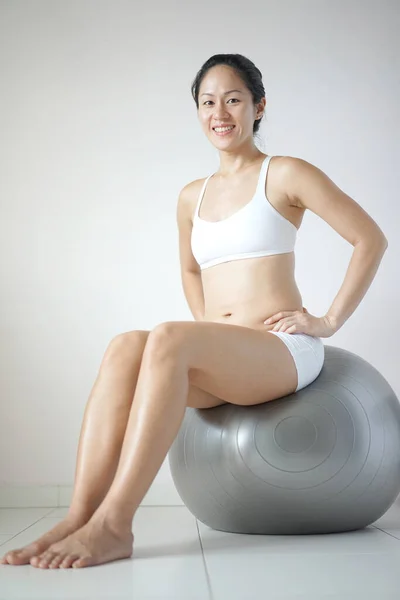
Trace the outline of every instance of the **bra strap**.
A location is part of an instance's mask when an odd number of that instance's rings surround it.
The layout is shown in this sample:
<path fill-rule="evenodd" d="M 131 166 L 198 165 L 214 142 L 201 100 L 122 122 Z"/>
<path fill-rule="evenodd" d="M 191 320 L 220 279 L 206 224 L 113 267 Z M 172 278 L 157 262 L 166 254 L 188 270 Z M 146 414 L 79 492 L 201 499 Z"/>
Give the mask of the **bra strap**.
<path fill-rule="evenodd" d="M 204 195 L 207 184 L 209 180 L 213 174 L 210 174 L 204 182 L 202 188 L 200 192 L 195 211 L 194 216 L 194 218 L 197 218 L 202 200 Z"/>

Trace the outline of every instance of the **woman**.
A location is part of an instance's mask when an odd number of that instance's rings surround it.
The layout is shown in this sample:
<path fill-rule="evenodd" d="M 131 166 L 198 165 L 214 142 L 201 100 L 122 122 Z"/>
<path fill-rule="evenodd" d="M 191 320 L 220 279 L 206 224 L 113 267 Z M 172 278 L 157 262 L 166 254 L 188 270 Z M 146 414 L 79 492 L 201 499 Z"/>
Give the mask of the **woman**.
<path fill-rule="evenodd" d="M 67 518 L 40 539 L 20 551 L 7 552 L 1 563 L 12 565 L 29 563 L 40 568 L 83 567 L 132 556 L 132 518 L 163 462 L 181 424 L 187 406 L 203 409 L 226 403 L 253 405 L 280 398 L 311 383 L 319 375 L 324 357 L 322 340 L 337 331 L 355 310 L 371 284 L 388 243 L 377 225 L 356 202 L 340 190 L 322 171 L 303 160 L 291 157 L 262 155 L 253 142 L 266 106 L 261 74 L 251 61 L 238 54 L 213 56 L 203 65 L 193 84 L 192 91 L 203 131 L 219 153 L 220 169 L 207 179 L 194 181 L 181 190 L 177 208 L 182 279 L 185 295 L 196 322 L 164 322 L 151 331 L 135 331 L 118 335 L 109 345 L 87 405 L 80 439 L 73 497 Z M 294 277 L 294 247 L 296 235 L 306 209 L 318 214 L 355 248 L 342 286 L 326 315 L 317 318 L 305 311 Z"/>

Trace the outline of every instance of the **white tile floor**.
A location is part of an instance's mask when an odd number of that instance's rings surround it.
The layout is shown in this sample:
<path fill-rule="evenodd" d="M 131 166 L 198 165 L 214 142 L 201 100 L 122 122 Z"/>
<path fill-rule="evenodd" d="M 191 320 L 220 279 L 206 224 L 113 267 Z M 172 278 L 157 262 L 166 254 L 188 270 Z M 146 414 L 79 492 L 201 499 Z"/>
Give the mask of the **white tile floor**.
<path fill-rule="evenodd" d="M 260 599 L 311 600 L 386 600 L 400 597 L 400 499 L 380 520 L 366 529 L 349 533 L 312 536 L 264 536 L 229 534 L 212 530 L 197 521 L 185 507 L 141 507 L 135 517 L 132 528 L 135 534 L 134 554 L 131 559 L 83 569 L 41 570 L 28 565 L 20 566 L 0 565 L 0 600 L 99 600 L 103 599 L 122 600 L 132 599 L 139 600 L 256 600 Z M 30 509 L 0 509 L 0 557 L 9 550 L 29 543 L 47 531 L 67 513 L 67 509 L 34 508 Z"/>

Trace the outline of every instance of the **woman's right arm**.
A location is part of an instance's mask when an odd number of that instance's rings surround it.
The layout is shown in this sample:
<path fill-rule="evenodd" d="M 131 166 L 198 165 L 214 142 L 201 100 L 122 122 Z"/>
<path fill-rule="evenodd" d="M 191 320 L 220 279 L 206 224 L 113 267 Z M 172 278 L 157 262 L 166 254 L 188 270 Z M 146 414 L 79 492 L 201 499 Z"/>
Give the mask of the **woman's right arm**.
<path fill-rule="evenodd" d="M 178 200 L 176 216 L 179 233 L 179 251 L 181 271 L 181 279 L 185 297 L 192 314 L 196 321 L 200 321 L 204 319 L 205 306 L 200 267 L 192 254 L 191 246 L 192 216 L 194 191 L 198 189 L 195 181 L 187 185 L 181 190 Z"/>

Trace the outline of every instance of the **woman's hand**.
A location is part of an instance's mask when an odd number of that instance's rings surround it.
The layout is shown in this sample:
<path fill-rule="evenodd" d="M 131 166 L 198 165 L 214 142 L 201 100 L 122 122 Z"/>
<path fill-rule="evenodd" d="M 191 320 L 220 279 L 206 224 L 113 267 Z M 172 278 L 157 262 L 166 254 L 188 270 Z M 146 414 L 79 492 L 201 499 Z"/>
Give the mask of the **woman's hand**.
<path fill-rule="evenodd" d="M 329 337 L 333 335 L 337 329 L 327 316 L 321 317 L 316 317 L 308 313 L 307 309 L 303 307 L 303 311 L 282 311 L 272 316 L 263 323 L 269 326 L 269 331 L 276 331 L 285 332 L 290 334 L 297 333 L 301 333 L 316 337 Z"/>

